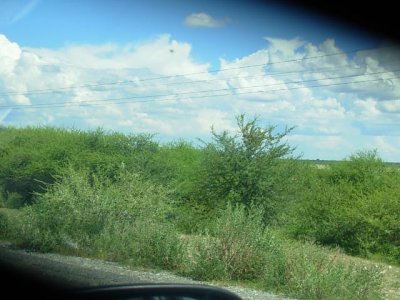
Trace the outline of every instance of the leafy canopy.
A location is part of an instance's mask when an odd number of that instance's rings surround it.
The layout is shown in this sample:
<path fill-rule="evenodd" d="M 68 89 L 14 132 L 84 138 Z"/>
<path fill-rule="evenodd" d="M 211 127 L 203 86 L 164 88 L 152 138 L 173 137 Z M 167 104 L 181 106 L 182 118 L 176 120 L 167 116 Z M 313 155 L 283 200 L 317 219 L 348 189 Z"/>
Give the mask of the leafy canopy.
<path fill-rule="evenodd" d="M 223 206 L 226 202 L 241 203 L 247 206 L 254 202 L 261 203 L 268 199 L 273 199 L 278 190 L 277 183 L 283 180 L 282 172 L 278 171 L 282 159 L 290 156 L 294 149 L 285 142 L 284 138 L 294 128 L 287 128 L 281 133 L 275 133 L 276 127 L 272 126 L 263 127 L 259 126 L 257 117 L 248 121 L 243 114 L 237 117 L 238 133 L 232 134 L 227 131 L 218 134 L 212 127 L 212 142 L 206 144 L 199 181 L 199 193 L 210 206 Z"/>

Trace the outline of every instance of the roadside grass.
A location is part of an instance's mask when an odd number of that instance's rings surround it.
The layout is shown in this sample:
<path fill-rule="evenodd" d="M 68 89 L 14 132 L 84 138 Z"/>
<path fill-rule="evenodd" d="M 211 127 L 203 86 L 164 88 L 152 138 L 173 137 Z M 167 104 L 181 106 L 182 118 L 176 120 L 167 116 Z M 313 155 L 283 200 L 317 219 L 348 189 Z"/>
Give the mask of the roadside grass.
<path fill-rule="evenodd" d="M 262 210 L 255 206 L 248 209 L 240 205 L 228 205 L 218 217 L 209 220 L 208 226 L 196 235 L 181 235 L 174 223 L 167 218 L 171 208 L 166 190 L 145 180 L 139 176 L 122 172 L 114 181 L 108 181 L 81 171 L 69 170 L 62 181 L 53 185 L 44 195 L 39 195 L 36 204 L 18 210 L 0 209 L 0 223 L 2 234 L 21 247 L 46 252 L 81 253 L 85 256 L 126 263 L 136 268 L 141 267 L 167 270 L 198 280 L 210 282 L 226 282 L 243 285 L 256 286 L 265 291 L 271 291 L 301 299 L 380 299 L 392 294 L 391 287 L 395 286 L 395 279 L 390 282 L 382 294 L 382 282 L 388 274 L 393 278 L 398 273 L 385 273 L 383 268 L 374 264 L 356 263 L 340 252 L 309 243 L 290 240 L 263 224 Z"/>
<path fill-rule="evenodd" d="M 395 267 L 390 268 L 386 265 L 351 257 L 337 251 L 295 241 L 283 240 L 271 231 L 259 230 L 270 244 L 266 244 L 265 240 L 261 243 L 259 238 L 249 237 L 239 231 L 239 225 L 246 221 L 251 223 L 250 228 L 257 223 L 240 211 L 230 208 L 232 215 L 224 218 L 226 225 L 221 231 L 210 230 L 206 234 L 188 235 L 178 235 L 179 241 L 173 239 L 176 235 L 171 228 L 160 235 L 147 233 L 156 232 L 162 227 L 149 228 L 149 223 L 139 229 L 141 240 L 130 232 L 126 232 L 130 239 L 123 239 L 114 233 L 105 233 L 108 238 L 114 237 L 118 240 L 97 241 L 110 248 L 102 248 L 104 252 L 80 250 L 79 245 L 74 253 L 84 252 L 86 257 L 93 257 L 120 262 L 134 268 L 155 269 L 168 269 L 175 273 L 199 280 L 215 284 L 232 285 L 260 289 L 302 299 L 396 299 L 400 290 L 398 285 L 400 273 L 399 268 Z M 160 244 L 163 238 L 167 244 L 179 245 L 176 254 L 181 255 L 178 262 L 164 266 L 165 261 L 160 254 L 167 246 Z M 132 251 L 137 244 L 147 244 L 146 251 L 148 255 L 142 257 L 140 253 Z M 6 210 L 10 220 L 21 216 L 12 211 Z M 63 247 L 52 250 L 58 252 L 74 252 Z M 255 247 L 256 256 L 245 254 L 248 250 Z M 228 221 L 233 215 L 240 220 L 230 220 L 238 226 L 231 226 Z M 231 268 L 237 263 L 241 267 L 233 273 Z M 228 248 L 225 241 L 221 241 L 221 235 L 231 243 Z M 123 248 L 123 241 L 133 243 L 128 247 Z M 226 230 L 233 231 L 229 237 Z M 123 249 L 132 250 L 124 254 Z M 251 260 L 251 264 L 247 264 L 246 259 Z M 160 253 L 155 248 L 160 246 Z M 220 224 L 221 220 L 214 224 Z M 0 214 L 4 215 L 3 209 Z"/>
<path fill-rule="evenodd" d="M 9 227 L 13 224 L 9 221 L 16 219 L 19 213 L 19 209 L 15 209 L 0 207 L 0 240 L 3 241 L 9 241 L 11 237 L 9 233 Z"/>
<path fill-rule="evenodd" d="M 371 266 L 375 266 L 381 268 L 382 280 L 382 290 L 383 298 L 389 300 L 395 300 L 400 299 L 400 266 L 392 264 L 385 262 L 378 258 L 368 259 L 357 257 L 347 255 L 343 253 L 340 253 L 337 258 L 340 261 L 344 263 L 352 263 L 360 267 Z"/>
<path fill-rule="evenodd" d="M 295 242 L 291 242 L 289 246 L 285 249 L 285 268 L 283 276 L 284 280 L 283 290 L 289 292 L 290 295 L 294 295 L 307 299 L 382 299 L 381 286 L 383 277 L 382 270 L 379 266 L 360 266 L 351 261 L 347 262 L 342 262 L 337 259 L 339 253 L 334 250 L 328 250 L 313 244 Z"/>
<path fill-rule="evenodd" d="M 400 299 L 400 267 L 391 265 L 384 263 L 376 262 L 344 254 L 340 254 L 340 259 L 344 259 L 348 263 L 352 263 L 356 264 L 361 267 L 365 266 L 369 266 L 378 264 L 382 269 L 382 273 L 381 298 L 387 300 L 396 300 Z M 262 282 L 253 280 L 252 281 L 234 280 L 214 280 L 210 282 L 215 285 L 226 286 L 234 286 L 254 289 L 257 290 L 275 291 L 277 294 L 287 295 L 287 293 L 281 292 L 275 289 L 265 289 L 265 286 L 263 286 Z M 332 298 L 335 299 L 341 299 L 340 297 Z M 303 299 L 302 298 L 298 296 L 299 299 Z M 353 299 L 358 299 L 354 297 Z"/>
<path fill-rule="evenodd" d="M 200 266 L 200 272 L 191 274 L 179 272 L 177 274 L 188 276 L 193 279 L 206 281 L 221 286 L 237 286 L 270 292 L 298 299 L 385 299 L 390 300 L 399 299 L 400 288 L 398 284 L 400 277 L 400 269 L 387 266 L 383 264 L 377 265 L 368 261 L 361 263 L 356 258 L 343 254 L 339 251 L 324 248 L 311 244 L 304 244 L 296 242 L 286 241 L 284 259 L 276 261 L 272 260 L 267 269 L 256 278 L 250 279 L 229 279 L 225 274 L 219 260 L 213 260 L 210 250 L 206 250 L 210 262 Z M 185 236 L 186 242 L 191 239 L 194 244 L 209 242 L 209 237 L 199 236 Z M 216 262 L 211 269 L 206 267 Z"/>
<path fill-rule="evenodd" d="M 390 266 L 384 265 L 384 269 L 383 292 L 385 299 L 392 300 L 400 299 L 400 267 L 394 266 Z"/>
<path fill-rule="evenodd" d="M 284 238 L 278 232 L 262 226 L 261 216 L 255 207 L 247 213 L 244 207 L 237 206 L 233 207 L 228 206 L 220 218 L 212 223 L 209 229 L 201 234 L 195 235 L 184 235 L 183 240 L 187 253 L 183 264 L 178 272 L 193 279 L 216 282 L 233 283 L 275 292 L 302 299 L 382 299 L 382 292 L 383 268 L 376 265 L 357 264 L 350 260 L 344 261 L 339 259 L 341 251 L 328 249 L 311 243 L 300 242 Z"/>

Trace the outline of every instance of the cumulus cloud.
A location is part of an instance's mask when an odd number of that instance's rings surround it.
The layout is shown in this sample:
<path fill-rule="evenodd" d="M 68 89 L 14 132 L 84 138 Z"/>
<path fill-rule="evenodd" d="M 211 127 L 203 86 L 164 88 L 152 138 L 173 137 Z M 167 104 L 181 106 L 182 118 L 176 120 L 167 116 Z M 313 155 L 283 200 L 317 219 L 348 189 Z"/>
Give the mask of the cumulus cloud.
<path fill-rule="evenodd" d="M 186 74 L 204 72 L 209 68 L 209 64 L 200 64 L 195 62 L 191 56 L 191 44 L 176 41 L 171 39 L 170 35 L 165 34 L 158 37 L 156 39 L 136 44 L 119 45 L 115 44 L 108 44 L 96 46 L 90 45 L 71 45 L 57 50 L 29 48 L 26 50 L 37 55 L 37 56 L 61 62 L 67 65 L 78 66 L 82 68 L 95 69 L 110 69 L 114 70 L 133 69 L 148 69 L 150 72 L 165 75 Z"/>
<path fill-rule="evenodd" d="M 208 14 L 203 12 L 199 12 L 201 13 L 195 13 L 191 14 L 185 18 L 184 23 L 186 26 L 191 27 L 200 27 L 213 28 L 225 26 L 229 21 L 227 18 L 220 20 L 214 18 Z"/>
<path fill-rule="evenodd" d="M 296 50 L 301 47 L 305 44 L 305 42 L 298 38 L 290 39 L 285 39 L 269 37 L 265 37 L 265 38 L 269 43 L 269 50 L 272 52 L 278 53 L 284 56 L 290 56 L 292 59 L 294 54 L 296 54 Z"/>
<path fill-rule="evenodd" d="M 1 60 L 0 67 L 0 74 L 3 76 L 7 76 L 7 74 L 12 73 L 21 55 L 21 50 L 17 44 L 9 41 L 5 36 L 0 34 L 0 62 Z"/>
<path fill-rule="evenodd" d="M 88 127 L 103 126 L 116 130 L 158 132 L 171 135 L 179 133 L 178 127 L 186 132 L 190 130 L 178 123 L 168 124 L 177 117 L 169 111 L 181 103 L 191 103 L 190 96 L 199 90 L 207 90 L 222 86 L 219 82 L 211 85 L 206 81 L 213 77 L 207 72 L 209 65 L 196 62 L 191 55 L 191 46 L 187 43 L 172 40 L 169 35 L 162 35 L 155 39 L 137 44 L 120 45 L 110 44 L 96 46 L 90 45 L 71 45 L 60 49 L 32 48 L 22 48 L 7 39 L 4 35 L 0 35 L 0 86 L 2 94 L 0 101 L 1 121 L 6 124 L 31 124 L 36 122 L 57 125 L 64 125 Z M 154 113 L 163 115 L 168 120 L 162 120 L 158 117 L 154 117 Z M 30 105 L 34 107 L 22 109 L 21 105 Z M 197 85 L 190 84 L 192 80 L 198 81 Z M 161 77 L 157 80 L 147 80 L 155 77 Z M 154 106 L 152 113 L 148 106 Z M 188 74 L 184 76 L 172 77 L 181 74 Z M 154 100 L 155 104 L 145 104 Z M 111 85 L 103 84 L 111 81 Z M 205 93 L 196 93 L 201 96 Z M 187 116 L 186 111 L 183 116 Z"/>
<path fill-rule="evenodd" d="M 157 133 L 164 139 L 207 137 L 213 124 L 217 130 L 235 130 L 235 116 L 241 113 L 251 116 L 258 115 L 264 123 L 282 126 L 296 126 L 295 133 L 290 139 L 302 152 L 309 153 L 307 158 L 340 159 L 354 151 L 367 147 L 381 149 L 386 160 L 395 160 L 400 154 L 400 128 L 397 123 L 400 118 L 400 83 L 393 71 L 393 52 L 382 57 L 375 52 L 360 52 L 351 57 L 337 47 L 334 40 L 329 39 L 318 45 L 297 38 L 285 39 L 267 38 L 266 47 L 248 55 L 230 60 L 220 58 L 220 72 L 209 72 L 210 64 L 197 62 L 192 56 L 192 47 L 188 42 L 174 40 L 170 35 L 161 35 L 154 39 L 133 44 L 69 45 L 59 49 L 33 48 L 24 48 L 0 35 L 0 123 L 10 125 L 28 125 L 43 124 L 84 128 L 102 127 L 125 132 L 144 132 Z"/>

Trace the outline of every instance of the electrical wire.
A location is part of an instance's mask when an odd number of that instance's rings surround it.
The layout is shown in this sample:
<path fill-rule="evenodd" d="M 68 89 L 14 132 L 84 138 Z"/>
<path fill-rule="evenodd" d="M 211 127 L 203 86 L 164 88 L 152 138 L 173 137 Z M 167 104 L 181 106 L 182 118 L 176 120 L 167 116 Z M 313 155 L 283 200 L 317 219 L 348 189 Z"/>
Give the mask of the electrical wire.
<path fill-rule="evenodd" d="M 349 51 L 344 51 L 321 55 L 306 57 L 300 59 L 296 59 L 265 63 L 261 64 L 248 65 L 237 67 L 206 71 L 189 73 L 167 76 L 163 76 L 146 78 L 134 80 L 119 81 L 104 83 L 100 83 L 86 84 L 74 86 L 64 87 L 49 89 L 40 89 L 32 90 L 25 92 L 21 93 L 15 92 L 0 92 L 0 95 L 29 95 L 34 94 L 55 93 L 60 91 L 80 88 L 91 87 L 95 87 L 113 85 L 119 85 L 133 83 L 156 80 L 165 79 L 195 75 L 214 73 L 223 72 L 231 70 L 250 68 L 254 67 L 267 66 L 285 63 L 301 62 L 302 61 L 311 59 L 329 57 L 337 55 L 342 55 L 354 53 L 362 51 L 378 51 L 384 49 L 397 47 L 395 46 L 385 46 L 387 47 L 373 48 L 369 48 L 357 49 Z"/>
<path fill-rule="evenodd" d="M 134 103 L 156 102 L 167 101 L 175 101 L 178 99 L 154 99 L 161 97 L 175 97 L 187 94 L 210 92 L 219 92 L 229 90 L 227 89 L 222 89 L 218 90 L 215 90 L 192 92 L 158 95 L 134 96 L 108 99 L 74 102 L 44 103 L 25 105 L 16 105 L 0 106 L 3 109 L 14 109 L 37 108 L 69 107 L 74 106 L 94 106 L 111 104 Z M 230 93 L 211 95 L 206 95 L 190 96 L 190 99 L 200 99 L 204 98 L 250 94 L 259 94 L 268 92 L 285 91 L 307 88 L 316 88 L 349 84 L 354 84 L 396 79 L 400 79 L 400 75 L 395 77 L 371 79 L 358 81 L 323 84 L 308 86 L 300 86 L 288 88 L 287 87 L 278 89 L 253 91 L 247 92 L 238 92 L 234 94 Z M 232 89 L 237 90 L 248 88 L 263 87 L 268 87 L 273 85 L 260 85 L 262 86 L 241 87 L 229 89 L 231 92 Z M 126 100 L 141 99 L 145 99 L 148 98 L 152 98 L 147 100 L 128 101 Z M 313 80 L 312 81 L 328 80 L 329 78 Z M 295 84 L 300 82 L 291 82 Z M 362 77 L 366 75 L 358 75 Z M 399 72 L 400 70 L 395 71 Z"/>
<path fill-rule="evenodd" d="M 229 81 L 235 79 L 244 79 L 257 78 L 269 76 L 278 76 L 292 74 L 296 74 L 301 73 L 301 75 L 325 72 L 336 72 L 340 70 L 364 70 L 363 66 L 368 66 L 366 62 L 355 67 L 343 66 L 339 68 L 324 68 L 309 70 L 301 70 L 269 73 L 256 75 L 238 76 L 221 78 L 215 79 L 197 80 L 178 82 L 161 83 L 156 85 L 157 88 L 164 86 L 169 86 L 186 84 L 203 83 L 209 83 L 219 81 Z M 60 93 L 60 91 L 56 90 L 48 91 L 36 92 L 16 92 L 0 93 L 0 95 L 10 95 L 8 96 L 22 95 L 26 96 L 33 95 L 38 95 Z M 136 86 L 141 88 L 150 87 L 155 87 L 152 83 L 147 85 Z M 400 60 L 400 59 L 387 61 L 392 63 Z M 365 74 L 359 74 L 360 76 L 370 74 L 369 73 Z M 391 65 L 391 67 L 398 67 L 400 66 L 395 66 Z M 389 73 L 391 70 L 388 70 Z"/>

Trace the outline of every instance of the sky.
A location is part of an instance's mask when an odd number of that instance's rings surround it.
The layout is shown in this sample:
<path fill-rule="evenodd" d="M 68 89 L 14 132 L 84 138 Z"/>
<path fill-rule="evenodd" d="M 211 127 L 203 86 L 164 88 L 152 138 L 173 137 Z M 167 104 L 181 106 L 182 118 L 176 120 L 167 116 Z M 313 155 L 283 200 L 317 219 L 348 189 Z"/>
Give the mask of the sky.
<path fill-rule="evenodd" d="M 384 161 L 400 162 L 400 48 L 385 39 L 290 6 L 279 6 L 278 2 L 234 1 L 112 0 L 81 1 L 37 0 L 0 0 L 0 126 L 52 126 L 87 130 L 99 128 L 131 134 L 144 133 L 155 134 L 155 139 L 164 142 L 184 139 L 196 143 L 197 139 L 209 140 L 211 125 L 217 131 L 236 131 L 235 117 L 241 114 L 258 118 L 261 126 L 276 126 L 277 133 L 288 127 L 295 127 L 286 139 L 304 159 L 338 160 L 360 151 L 376 149 Z"/>

